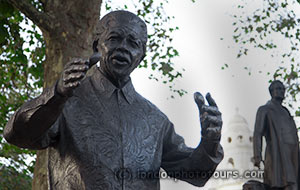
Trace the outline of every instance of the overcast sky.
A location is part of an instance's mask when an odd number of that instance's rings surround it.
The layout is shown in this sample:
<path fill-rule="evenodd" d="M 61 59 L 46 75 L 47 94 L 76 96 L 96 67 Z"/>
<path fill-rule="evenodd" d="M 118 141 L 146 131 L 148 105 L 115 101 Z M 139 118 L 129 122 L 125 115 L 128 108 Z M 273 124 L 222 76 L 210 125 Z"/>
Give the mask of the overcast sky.
<path fill-rule="evenodd" d="M 250 55 L 241 59 L 236 59 L 237 49 L 233 47 L 227 48 L 234 45 L 232 41 L 232 19 L 229 14 L 233 9 L 234 3 L 214 0 L 206 1 L 198 1 L 194 3 L 187 1 L 173 0 L 166 9 L 168 14 L 176 16 L 175 23 L 179 26 L 180 30 L 175 33 L 173 45 L 179 50 L 180 55 L 175 61 L 175 65 L 186 70 L 183 74 L 183 78 L 176 82 L 177 87 L 180 87 L 188 91 L 188 94 L 181 98 L 169 99 L 170 93 L 167 87 L 157 82 L 149 80 L 146 69 L 137 69 L 132 76 L 136 89 L 143 95 L 150 100 L 169 116 L 170 120 L 174 123 L 177 131 L 181 134 L 186 137 L 187 144 L 193 145 L 197 145 L 199 137 L 196 136 L 199 134 L 198 112 L 193 100 L 193 92 L 198 91 L 205 95 L 209 91 L 212 95 L 223 114 L 224 128 L 239 107 L 239 113 L 246 118 L 249 123 L 249 127 L 253 128 L 256 111 L 259 106 L 265 104 L 270 98 L 268 90 L 268 81 L 272 78 L 265 74 L 267 70 L 274 70 L 274 65 L 271 60 L 264 51 L 251 51 Z M 252 65 L 252 73 L 250 77 L 247 71 L 243 69 L 245 65 Z M 229 66 L 229 69 L 222 70 L 221 68 L 226 62 Z M 258 70 L 266 70 L 264 74 L 258 74 Z M 264 64 L 268 64 L 265 66 L 258 66 Z M 224 41 L 219 39 L 224 37 Z"/>
<path fill-rule="evenodd" d="M 195 3 L 185 0 L 172 0 L 166 10 L 168 14 L 175 16 L 175 23 L 179 26 L 180 30 L 175 33 L 173 45 L 179 50 L 180 55 L 175 62 L 178 68 L 185 68 L 183 78 L 175 84 L 189 92 L 183 98 L 167 99 L 170 95 L 168 88 L 157 82 L 149 80 L 146 74 L 147 70 L 143 69 L 139 69 L 134 72 L 132 76 L 136 90 L 160 108 L 169 118 L 174 123 L 176 132 L 184 137 L 187 145 L 194 147 L 197 146 L 200 140 L 200 129 L 198 111 L 193 99 L 193 92 L 198 91 L 205 95 L 209 91 L 223 113 L 223 130 L 224 132 L 230 119 L 236 112 L 237 106 L 240 113 L 248 122 L 250 130 L 253 130 L 256 112 L 258 107 L 266 103 L 270 99 L 268 88 L 271 77 L 266 75 L 267 70 L 273 72 L 277 65 L 274 65 L 270 55 L 262 51 L 251 50 L 249 56 L 236 60 L 237 51 L 237 47 L 233 48 L 232 33 L 233 30 L 231 13 L 235 11 L 236 1 L 208 0 L 200 0 Z M 174 182 L 170 180 L 161 180 L 162 190 L 180 189 L 190 190 L 199 189 L 184 182 Z M 252 72 L 251 77 L 243 68 L 248 65 L 252 66 Z M 226 63 L 230 66 L 228 69 L 222 71 L 221 67 Z M 223 42 L 219 38 L 224 38 Z M 262 70 L 262 74 L 257 73 Z"/>

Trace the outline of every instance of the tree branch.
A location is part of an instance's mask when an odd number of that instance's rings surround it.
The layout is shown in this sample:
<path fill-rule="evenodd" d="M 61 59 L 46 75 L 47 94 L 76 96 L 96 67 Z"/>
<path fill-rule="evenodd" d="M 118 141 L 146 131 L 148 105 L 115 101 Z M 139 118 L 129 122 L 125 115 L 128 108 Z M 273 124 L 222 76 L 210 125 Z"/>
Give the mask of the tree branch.
<path fill-rule="evenodd" d="M 31 21 L 42 29 L 49 32 L 51 31 L 53 27 L 53 23 L 48 14 L 38 11 L 29 1 L 25 0 L 7 0 L 7 1 L 20 11 L 31 20 L 33 20 Z"/>

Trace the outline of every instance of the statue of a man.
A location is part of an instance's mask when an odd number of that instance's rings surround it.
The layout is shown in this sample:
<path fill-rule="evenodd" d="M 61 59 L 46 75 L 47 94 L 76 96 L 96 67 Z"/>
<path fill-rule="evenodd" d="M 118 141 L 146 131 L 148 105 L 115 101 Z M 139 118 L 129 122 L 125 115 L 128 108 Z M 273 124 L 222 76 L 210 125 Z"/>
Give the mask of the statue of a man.
<path fill-rule="evenodd" d="M 262 138 L 264 135 L 266 142 L 266 147 L 264 165 L 264 183 L 272 189 L 293 190 L 297 190 L 298 188 L 297 182 L 298 178 L 298 166 L 299 142 L 297 134 L 297 129 L 294 121 L 287 108 L 281 105 L 285 94 L 285 88 L 282 82 L 275 79 L 268 88 L 272 98 L 266 105 L 259 107 L 256 117 L 254 136 L 254 165 L 260 168 L 260 163 L 262 159 L 261 153 L 262 149 Z"/>
<path fill-rule="evenodd" d="M 159 181 L 159 172 L 161 167 L 171 176 L 188 182 L 197 186 L 203 186 L 210 177 L 223 157 L 223 151 L 220 143 L 222 120 L 216 104 L 209 94 L 205 97 L 210 105 L 204 105 L 204 99 L 200 93 L 195 93 L 195 100 L 201 113 L 202 139 L 197 148 L 190 148 L 185 145 L 183 138 L 175 133 L 173 125 L 159 109 L 135 91 L 130 78 L 130 74 L 139 64 L 143 59 L 145 55 L 147 36 L 146 24 L 138 16 L 126 11 L 116 11 L 108 14 L 100 20 L 96 39 L 93 46 L 94 52 L 101 53 L 100 68 L 93 67 L 93 74 L 85 75 L 88 68 L 85 60 L 75 59 L 67 63 L 61 76 L 55 86 L 46 90 L 38 97 L 24 104 L 12 117 L 5 128 L 4 135 L 7 141 L 20 147 L 34 149 L 42 149 L 49 148 L 48 175 L 50 189 L 64 190 L 73 189 L 79 190 L 146 189 L 152 190 L 160 188 Z"/>

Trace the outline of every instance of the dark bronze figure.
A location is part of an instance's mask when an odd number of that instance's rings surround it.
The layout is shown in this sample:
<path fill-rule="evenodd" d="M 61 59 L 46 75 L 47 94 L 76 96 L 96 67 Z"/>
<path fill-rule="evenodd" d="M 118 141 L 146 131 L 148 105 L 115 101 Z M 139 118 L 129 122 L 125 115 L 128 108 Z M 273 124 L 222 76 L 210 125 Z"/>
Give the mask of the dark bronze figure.
<path fill-rule="evenodd" d="M 49 161 L 48 165 L 50 189 L 64 190 L 73 189 L 80 190 L 147 189 L 152 190 L 160 188 L 159 181 L 159 172 L 161 167 L 171 176 L 188 182 L 197 186 L 203 186 L 210 177 L 223 157 L 223 151 L 220 143 L 222 122 L 221 115 L 214 100 L 207 94 L 206 98 L 209 105 L 204 105 L 204 99 L 200 93 L 195 93 L 195 100 L 201 114 L 200 118 L 202 139 L 197 148 L 190 148 L 185 145 L 183 138 L 175 133 L 173 125 L 163 113 L 155 106 L 136 92 L 130 78 L 130 74 L 139 64 L 145 56 L 147 37 L 147 31 L 145 23 L 138 16 L 126 11 L 116 11 L 108 14 L 100 20 L 96 39 L 93 46 L 95 54 L 89 61 L 75 59 L 67 63 L 60 78 L 54 87 L 47 89 L 37 98 L 24 104 L 12 117 L 5 128 L 4 135 L 7 141 L 20 147 L 34 149 L 49 149 Z M 85 75 L 90 65 L 94 64 L 96 58 L 100 56 L 101 68 L 93 67 L 92 75 Z"/>
<path fill-rule="evenodd" d="M 297 134 L 297 129 L 293 118 L 285 107 L 281 105 L 285 94 L 285 88 L 281 81 L 275 80 L 270 85 L 269 89 L 272 99 L 265 105 L 260 107 L 257 112 L 255 125 L 254 138 L 254 154 L 255 166 L 260 167 L 260 163 L 262 159 L 261 153 L 262 149 L 262 137 L 264 136 L 266 140 L 266 147 L 264 165 L 264 183 L 271 189 L 294 190 L 298 189 L 297 181 L 298 179 L 298 166 L 299 142 Z"/>
<path fill-rule="evenodd" d="M 254 180 L 251 180 L 247 181 L 247 182 L 243 184 L 243 190 L 265 190 L 266 188 L 264 184 L 258 181 Z"/>

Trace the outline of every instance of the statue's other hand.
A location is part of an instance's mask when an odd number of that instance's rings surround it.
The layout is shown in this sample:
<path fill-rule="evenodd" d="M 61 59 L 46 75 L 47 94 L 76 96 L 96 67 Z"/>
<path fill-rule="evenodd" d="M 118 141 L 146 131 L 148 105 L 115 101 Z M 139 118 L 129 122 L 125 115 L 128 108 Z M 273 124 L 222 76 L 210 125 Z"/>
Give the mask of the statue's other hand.
<path fill-rule="evenodd" d="M 80 85 L 80 81 L 84 78 L 89 67 L 90 66 L 86 65 L 87 61 L 85 60 L 80 59 L 76 58 L 78 59 L 73 59 L 65 65 L 64 69 L 57 84 L 56 90 L 60 95 L 69 97 L 72 96 L 73 89 L 74 89 Z"/>
<path fill-rule="evenodd" d="M 258 167 L 260 170 L 260 162 L 262 161 L 258 160 L 255 160 L 254 162 L 254 166 Z"/>
<path fill-rule="evenodd" d="M 220 140 L 221 134 L 222 125 L 222 121 L 221 112 L 219 111 L 216 103 L 209 93 L 207 93 L 206 98 L 208 105 L 205 105 L 205 101 L 201 93 L 197 92 L 195 93 L 194 94 L 194 99 L 198 107 L 200 114 L 201 130 L 201 134 L 205 139 L 212 140 Z"/>

